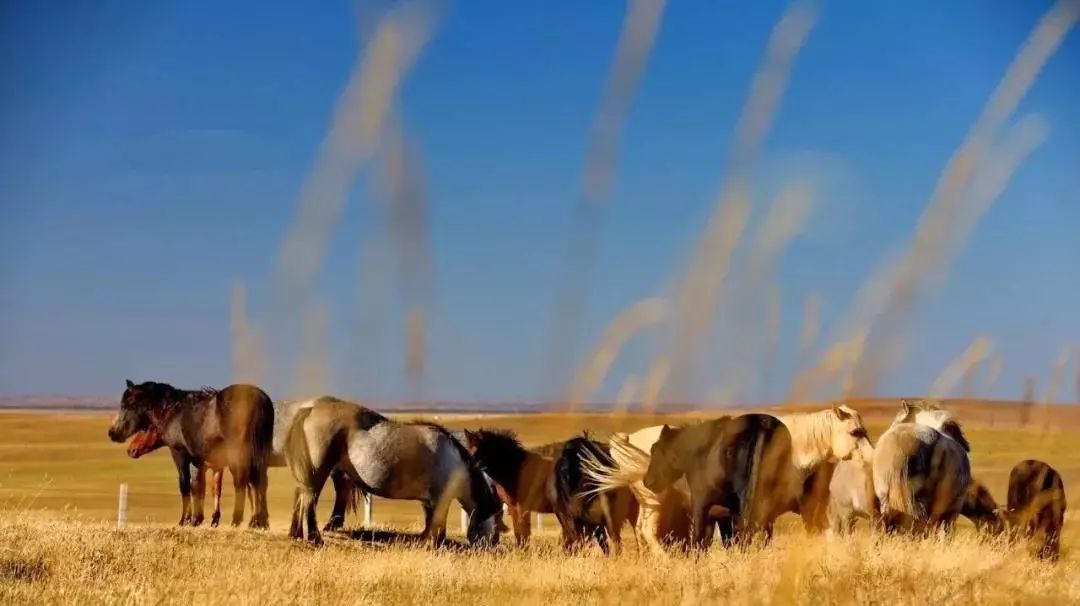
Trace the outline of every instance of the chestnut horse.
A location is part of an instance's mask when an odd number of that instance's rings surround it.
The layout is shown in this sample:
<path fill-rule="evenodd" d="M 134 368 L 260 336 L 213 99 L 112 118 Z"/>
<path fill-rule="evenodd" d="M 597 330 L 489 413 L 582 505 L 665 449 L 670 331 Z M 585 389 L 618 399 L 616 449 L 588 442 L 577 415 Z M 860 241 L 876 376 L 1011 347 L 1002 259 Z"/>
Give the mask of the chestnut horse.
<path fill-rule="evenodd" d="M 267 528 L 269 524 L 266 500 L 267 482 L 267 467 L 271 460 L 274 416 L 273 405 L 268 395 L 257 387 L 249 385 L 231 385 L 221 390 L 205 389 L 193 391 L 178 389 L 165 383 L 149 382 L 138 384 L 129 381 L 122 396 L 119 413 L 107 433 L 114 442 L 124 442 L 138 432 L 153 427 L 158 431 L 169 448 L 178 472 L 182 503 L 181 526 L 195 522 L 191 509 L 191 468 L 200 469 L 204 464 L 216 469 L 228 468 L 233 478 L 235 494 L 232 523 L 235 527 L 243 522 L 246 491 L 251 487 L 254 510 L 249 526 L 256 528 Z"/>

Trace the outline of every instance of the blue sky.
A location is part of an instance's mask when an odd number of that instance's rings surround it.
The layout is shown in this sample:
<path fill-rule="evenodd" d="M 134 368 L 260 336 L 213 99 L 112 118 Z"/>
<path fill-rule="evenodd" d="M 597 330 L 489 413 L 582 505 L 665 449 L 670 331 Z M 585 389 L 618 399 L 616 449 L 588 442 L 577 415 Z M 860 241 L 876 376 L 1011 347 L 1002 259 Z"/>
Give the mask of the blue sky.
<path fill-rule="evenodd" d="M 225 384 L 230 378 L 229 293 L 234 279 L 247 283 L 254 321 L 265 315 L 276 254 L 359 48 L 354 6 L 347 2 L 297 3 L 113 2 L 5 3 L 0 14 L 0 276 L 0 393 L 119 394 L 124 378 L 166 380 L 180 385 Z M 624 2 L 506 2 L 471 0 L 446 4 L 435 36 L 404 86 L 401 103 L 410 130 L 422 147 L 427 168 L 435 284 L 429 330 L 427 394 L 440 399 L 499 401 L 539 397 L 560 260 L 578 195 L 586 140 L 623 19 Z M 773 381 L 758 396 L 775 399 L 787 392 L 803 299 L 821 292 L 825 333 L 878 262 L 908 239 L 941 171 L 1048 2 L 824 3 L 818 24 L 798 59 L 755 179 L 760 209 L 769 193 L 800 177 L 815 177 L 815 210 L 807 228 L 785 253 L 778 275 L 782 296 L 782 347 Z M 708 218 L 741 104 L 784 3 L 671 0 L 630 115 L 579 344 L 583 350 L 617 312 L 640 298 L 665 292 Z M 945 287 L 919 305 L 909 328 L 910 356 L 880 386 L 883 393 L 924 392 L 941 369 L 980 333 L 993 337 L 1005 366 L 992 396 L 1017 397 L 1028 374 L 1045 383 L 1061 345 L 1080 347 L 1080 198 L 1080 37 L 1074 31 L 1045 69 L 1017 115 L 1038 111 L 1050 123 L 1050 137 L 1022 166 L 960 256 Z M 316 287 L 331 309 L 332 390 L 350 396 L 390 400 L 405 395 L 395 317 L 364 317 L 356 293 L 362 246 L 376 230 L 367 176 L 360 177 Z M 622 377 L 645 367 L 648 338 L 626 351 L 599 396 L 612 397 Z M 357 324 L 383 325 L 385 338 L 359 343 Z M 1062 393 L 1073 399 L 1077 354 Z M 287 391 L 287 381 L 271 376 L 272 393 Z"/>

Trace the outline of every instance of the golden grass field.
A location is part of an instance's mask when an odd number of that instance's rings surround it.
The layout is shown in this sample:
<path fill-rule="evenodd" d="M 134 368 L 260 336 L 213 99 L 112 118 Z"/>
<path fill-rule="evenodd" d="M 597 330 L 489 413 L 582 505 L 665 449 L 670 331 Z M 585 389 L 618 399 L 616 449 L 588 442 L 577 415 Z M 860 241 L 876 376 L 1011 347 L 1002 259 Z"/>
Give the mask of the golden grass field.
<path fill-rule="evenodd" d="M 828 603 L 977 601 L 995 603 L 1080 603 L 1080 538 L 1075 515 L 1067 515 L 1062 558 L 1056 565 L 1029 558 L 1027 545 L 980 539 L 965 522 L 955 535 L 918 541 L 872 535 L 865 529 L 846 539 L 806 536 L 793 516 L 786 516 L 771 546 L 731 552 L 716 548 L 700 559 L 677 555 L 662 560 L 637 554 L 630 531 L 623 532 L 628 548 L 620 557 L 604 558 L 595 547 L 568 558 L 557 548 L 556 526 L 552 517 L 527 552 L 512 547 L 508 538 L 493 554 L 373 542 L 349 535 L 327 535 L 328 545 L 318 550 L 286 538 L 293 482 L 285 469 L 270 470 L 270 531 L 173 527 L 179 513 L 175 471 L 165 451 L 134 462 L 104 436 L 111 416 L 99 413 L 0 412 L 0 581 L 0 603 L 111 602 L 154 603 L 420 603 L 502 603 L 506 601 L 564 603 L 659 602 Z M 1003 502 L 1009 468 L 1022 457 L 1045 459 L 1063 474 L 1067 492 L 1080 478 L 1080 425 L 1072 408 L 1035 409 L 1026 427 L 1019 427 L 1015 405 L 967 403 L 956 407 L 967 424 L 975 472 Z M 646 426 L 662 418 L 639 415 L 544 414 L 507 416 L 443 415 L 439 419 L 451 428 L 489 426 L 515 429 L 528 445 L 563 439 L 587 427 L 603 438 L 609 431 Z M 378 527 L 412 533 L 421 529 L 418 503 L 376 501 L 375 520 Z M 129 525 L 122 532 L 115 529 L 117 490 L 122 481 L 130 486 Z M 874 436 L 884 428 L 890 407 L 866 404 L 866 416 Z M 233 490 L 226 485 L 223 520 L 230 517 Z M 701 415 L 663 416 L 662 421 L 677 423 Z M 449 521 L 450 536 L 460 538 L 456 514 Z M 326 519 L 326 498 L 319 521 Z"/>

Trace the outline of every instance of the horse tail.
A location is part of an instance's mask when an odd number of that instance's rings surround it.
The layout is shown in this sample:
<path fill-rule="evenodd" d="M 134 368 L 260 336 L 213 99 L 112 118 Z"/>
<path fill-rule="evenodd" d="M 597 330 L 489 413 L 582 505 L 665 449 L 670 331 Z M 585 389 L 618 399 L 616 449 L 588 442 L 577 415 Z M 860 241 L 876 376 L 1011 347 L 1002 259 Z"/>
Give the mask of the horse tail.
<path fill-rule="evenodd" d="M 264 470 L 278 460 L 274 456 L 273 448 L 274 428 L 274 409 L 272 400 L 264 391 L 258 390 L 261 396 L 254 412 L 254 434 L 252 438 L 252 464 L 254 469 Z M 283 458 L 280 464 L 284 465 Z"/>
<path fill-rule="evenodd" d="M 894 513 L 901 513 L 916 519 L 922 519 L 911 490 L 911 483 L 908 468 L 906 461 L 898 461 L 898 464 L 891 465 L 884 470 L 882 481 L 887 491 L 884 500 L 881 505 L 883 514 Z"/>
<path fill-rule="evenodd" d="M 749 462 L 750 466 L 748 477 L 748 484 L 745 490 L 745 497 L 740 505 L 740 516 L 745 527 L 748 520 L 753 523 L 756 506 L 756 491 L 760 470 L 762 463 L 762 455 L 766 439 L 764 432 L 761 427 L 755 427 L 755 441 L 752 454 Z"/>
<path fill-rule="evenodd" d="M 618 463 L 608 464 L 591 451 L 586 450 L 581 453 L 581 467 L 584 478 L 589 486 L 580 493 L 584 496 L 597 495 L 630 486 L 641 478 L 632 470 L 628 470 L 622 467 Z"/>

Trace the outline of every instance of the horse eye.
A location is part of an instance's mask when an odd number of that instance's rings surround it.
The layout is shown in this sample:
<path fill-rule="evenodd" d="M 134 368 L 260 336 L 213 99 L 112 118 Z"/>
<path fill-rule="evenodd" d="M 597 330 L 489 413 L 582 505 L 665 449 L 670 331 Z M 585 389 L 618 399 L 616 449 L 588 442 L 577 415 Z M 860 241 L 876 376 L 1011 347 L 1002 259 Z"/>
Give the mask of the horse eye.
<path fill-rule="evenodd" d="M 851 437 L 860 438 L 866 437 L 867 433 L 865 429 L 861 428 L 858 428 L 850 432 Z"/>

